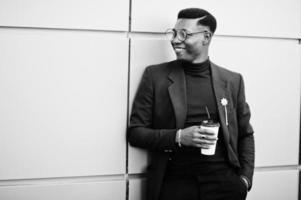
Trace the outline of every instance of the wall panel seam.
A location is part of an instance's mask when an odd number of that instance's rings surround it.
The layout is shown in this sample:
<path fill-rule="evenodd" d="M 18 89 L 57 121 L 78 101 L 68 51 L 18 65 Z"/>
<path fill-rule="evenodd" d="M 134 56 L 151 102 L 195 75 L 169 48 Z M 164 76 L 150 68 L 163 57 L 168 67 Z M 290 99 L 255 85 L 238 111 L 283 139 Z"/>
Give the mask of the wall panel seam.
<path fill-rule="evenodd" d="M 124 174 L 117 174 L 115 175 L 107 175 L 89 176 L 69 177 L 61 177 L 41 178 L 37 178 L 21 179 L 1 180 L 0 181 L 0 187 L 9 186 L 16 186 L 37 185 L 48 185 L 69 184 L 90 183 L 103 182 L 122 181 L 126 181 L 128 175 Z"/>
<path fill-rule="evenodd" d="M 131 63 L 131 39 L 129 35 L 130 31 L 131 33 L 132 19 L 132 0 L 129 0 L 129 10 L 128 31 L 126 36 L 128 39 L 128 61 L 127 88 L 127 113 L 126 111 L 127 117 L 127 126 L 128 128 L 129 121 L 130 109 L 129 111 L 130 105 L 130 81 L 131 73 L 130 75 Z M 128 142 L 127 131 L 126 132 L 126 173 L 125 175 L 126 179 L 126 183 L 125 200 L 129 200 L 130 192 L 129 179 L 128 175 L 129 171 L 129 146 Z"/>
<path fill-rule="evenodd" d="M 131 25 L 129 25 L 129 30 L 127 31 L 112 30 L 98 29 L 91 29 L 71 28 L 61 28 L 41 27 L 30 27 L 10 26 L 0 26 L 0 29 L 6 29 L 27 30 L 35 30 L 54 31 L 61 31 L 82 32 L 88 32 L 103 33 L 107 33 L 117 35 L 119 34 L 128 38 L 136 38 L 151 39 L 155 38 L 166 39 L 163 32 L 147 32 L 131 31 Z M 301 38 L 276 37 L 261 36 L 257 36 L 247 35 L 249 36 L 243 35 L 222 35 L 216 34 L 215 37 L 232 38 L 239 38 L 260 39 L 265 39 L 270 40 L 268 39 L 277 40 L 292 40 L 297 41 L 300 45 L 301 39 Z M 131 20 L 129 20 L 129 23 L 131 23 Z"/>

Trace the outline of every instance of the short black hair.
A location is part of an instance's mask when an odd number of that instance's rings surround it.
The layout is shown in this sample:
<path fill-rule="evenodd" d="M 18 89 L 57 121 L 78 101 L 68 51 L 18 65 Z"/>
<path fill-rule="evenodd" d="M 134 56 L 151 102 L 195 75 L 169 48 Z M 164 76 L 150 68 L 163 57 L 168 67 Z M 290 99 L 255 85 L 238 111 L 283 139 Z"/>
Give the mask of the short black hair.
<path fill-rule="evenodd" d="M 203 9 L 197 8 L 187 8 L 180 11 L 179 11 L 178 15 L 178 19 L 190 19 L 203 18 L 199 20 L 198 23 L 200 25 L 208 26 L 209 27 L 211 32 L 214 33 L 216 29 L 217 25 L 216 19 L 215 18 L 212 14 L 207 11 Z"/>

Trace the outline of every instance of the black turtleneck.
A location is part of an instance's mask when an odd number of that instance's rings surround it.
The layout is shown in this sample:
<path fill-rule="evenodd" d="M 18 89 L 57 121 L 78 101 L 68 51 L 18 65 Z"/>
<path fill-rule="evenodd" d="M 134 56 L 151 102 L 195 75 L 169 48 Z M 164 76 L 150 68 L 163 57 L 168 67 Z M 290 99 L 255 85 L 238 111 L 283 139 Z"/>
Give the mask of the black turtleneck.
<path fill-rule="evenodd" d="M 183 68 L 185 72 L 185 74 L 195 76 L 199 76 L 203 73 L 209 72 L 210 68 L 210 62 L 208 58 L 207 60 L 201 63 L 193 63 L 186 61 L 182 61 L 181 63 Z"/>
<path fill-rule="evenodd" d="M 210 113 L 210 118 L 214 120 L 218 120 L 217 115 L 217 109 L 213 89 L 211 77 L 210 66 L 210 62 L 208 58 L 205 62 L 196 64 L 187 62 L 183 62 L 183 67 L 185 74 L 186 81 L 187 103 L 187 110 L 186 127 L 193 125 L 200 125 L 201 121 L 205 119 L 208 119 L 208 115 L 206 111 L 206 106 Z"/>
<path fill-rule="evenodd" d="M 217 106 L 213 88 L 211 73 L 210 63 L 209 59 L 204 62 L 195 64 L 183 61 L 181 63 L 185 73 L 187 98 L 187 113 L 185 127 L 196 125 L 200 125 L 202 120 L 208 119 L 208 115 L 206 111 L 206 106 L 209 111 L 211 120 L 219 121 Z M 211 156 L 202 155 L 199 148 L 182 146 L 178 151 L 174 153 L 173 157 L 169 163 L 169 175 L 173 176 L 182 175 L 186 173 L 207 173 L 218 170 L 222 166 L 227 165 L 225 161 L 226 159 L 226 150 L 221 130 L 219 130 L 218 139 L 215 155 Z M 214 163 L 217 165 L 212 165 Z"/>

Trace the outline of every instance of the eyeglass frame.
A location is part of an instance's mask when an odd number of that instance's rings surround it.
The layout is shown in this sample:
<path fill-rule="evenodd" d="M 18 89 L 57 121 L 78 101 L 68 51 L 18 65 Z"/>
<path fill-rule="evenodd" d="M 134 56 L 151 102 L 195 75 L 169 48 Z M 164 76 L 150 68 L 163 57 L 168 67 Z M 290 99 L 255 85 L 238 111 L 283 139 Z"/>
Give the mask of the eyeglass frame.
<path fill-rule="evenodd" d="M 177 37 L 178 33 L 178 31 L 181 31 L 185 33 L 185 35 L 184 39 L 182 39 L 178 37 L 178 38 L 181 42 L 185 42 L 183 41 L 187 40 L 187 36 L 192 36 L 199 33 L 207 33 L 212 34 L 211 32 L 207 30 L 196 32 L 188 33 L 185 29 L 181 29 L 177 30 L 173 28 L 170 28 L 165 31 L 165 35 L 167 35 L 168 31 L 172 32 L 171 31 L 175 34 L 174 35 L 172 39 L 170 39 L 171 41 Z"/>

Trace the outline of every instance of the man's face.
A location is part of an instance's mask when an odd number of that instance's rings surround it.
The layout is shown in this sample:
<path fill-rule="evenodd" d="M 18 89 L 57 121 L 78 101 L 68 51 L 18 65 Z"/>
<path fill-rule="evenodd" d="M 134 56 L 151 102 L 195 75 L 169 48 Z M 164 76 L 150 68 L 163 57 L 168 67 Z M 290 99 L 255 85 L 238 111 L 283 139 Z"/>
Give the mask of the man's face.
<path fill-rule="evenodd" d="M 182 60 L 184 60 L 192 62 L 197 62 L 198 58 L 200 58 L 205 49 L 209 47 L 208 46 L 203 44 L 205 40 L 204 33 L 199 33 L 189 36 L 188 34 L 185 41 L 180 41 L 177 36 L 171 41 L 171 43 L 173 47 L 177 57 L 177 59 Z M 198 19 L 178 19 L 175 25 L 174 29 L 177 30 L 184 29 L 187 33 L 191 33 L 205 31 L 205 30 L 209 31 L 208 27 L 200 25 L 197 25 L 197 23 Z"/>

